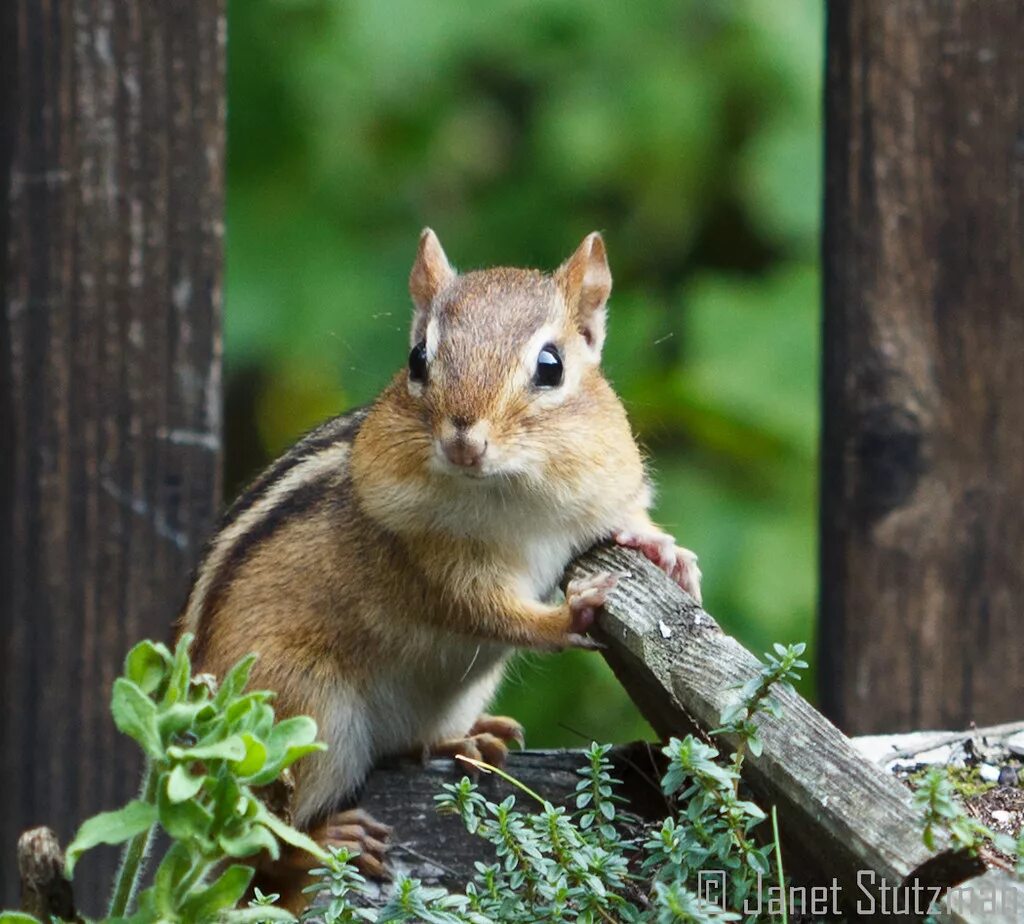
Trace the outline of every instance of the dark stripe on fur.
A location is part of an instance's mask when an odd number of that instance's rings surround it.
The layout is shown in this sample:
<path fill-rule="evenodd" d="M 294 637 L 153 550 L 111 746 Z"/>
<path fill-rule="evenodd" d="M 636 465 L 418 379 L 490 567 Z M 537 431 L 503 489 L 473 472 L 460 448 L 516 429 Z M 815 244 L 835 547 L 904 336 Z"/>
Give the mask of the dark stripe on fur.
<path fill-rule="evenodd" d="M 194 664 L 201 668 L 205 650 L 209 643 L 217 611 L 223 599 L 229 590 L 237 573 L 254 551 L 273 536 L 279 529 L 291 521 L 304 515 L 323 501 L 325 495 L 334 486 L 343 491 L 343 487 L 338 486 L 337 473 L 329 472 L 314 480 L 301 485 L 284 497 L 246 532 L 239 537 L 221 566 L 206 594 L 196 627 L 196 636 L 192 644 L 191 651 Z"/>
<path fill-rule="evenodd" d="M 327 421 L 303 436 L 288 450 L 267 468 L 237 497 L 224 514 L 218 526 L 218 533 L 222 531 L 266 494 L 271 487 L 304 459 L 335 444 L 353 441 L 367 413 L 367 408 L 360 408 Z"/>
<path fill-rule="evenodd" d="M 368 411 L 368 407 L 361 407 L 327 421 L 305 434 L 289 449 L 266 468 L 247 486 L 222 515 L 216 529 L 202 551 L 191 577 L 189 596 L 179 615 L 174 632 L 175 640 L 180 634 L 182 625 L 195 584 L 206 565 L 210 552 L 217 537 L 243 513 L 254 505 L 267 494 L 271 487 L 302 461 L 322 450 L 339 443 L 352 443 Z"/>

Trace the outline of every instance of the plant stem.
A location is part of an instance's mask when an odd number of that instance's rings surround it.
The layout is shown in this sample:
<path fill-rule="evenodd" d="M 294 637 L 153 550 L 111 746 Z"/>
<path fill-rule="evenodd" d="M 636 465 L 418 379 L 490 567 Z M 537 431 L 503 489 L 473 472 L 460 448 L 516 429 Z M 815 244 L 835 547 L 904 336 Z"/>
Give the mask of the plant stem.
<path fill-rule="evenodd" d="M 774 842 L 774 849 L 778 878 L 779 893 L 781 898 L 782 920 L 783 924 L 788 924 L 788 899 L 786 896 L 784 884 L 784 876 L 777 816 L 777 807 L 773 805 L 771 811 L 772 826 Z"/>
<path fill-rule="evenodd" d="M 732 767 L 736 775 L 733 784 L 733 791 L 734 797 L 738 798 L 739 794 L 740 776 L 747 742 L 746 739 L 741 737 L 737 744 L 733 757 Z"/>
<path fill-rule="evenodd" d="M 143 859 L 147 853 L 155 825 L 131 839 L 125 848 L 115 882 L 115 886 L 107 915 L 112 918 L 125 917 L 129 905 L 137 892 Z M 141 799 L 150 804 L 155 803 L 158 774 L 151 762 L 147 761 L 144 777 Z"/>
<path fill-rule="evenodd" d="M 203 878 L 211 864 L 203 857 L 201 856 L 194 860 L 189 870 L 179 883 L 175 891 L 179 900 L 183 900 L 197 883 Z"/>
<path fill-rule="evenodd" d="M 533 790 L 506 772 L 499 768 L 483 761 L 461 755 L 457 755 L 455 759 L 460 760 L 486 772 L 496 774 L 521 790 L 536 800 L 542 807 L 547 808 L 550 803 Z"/>

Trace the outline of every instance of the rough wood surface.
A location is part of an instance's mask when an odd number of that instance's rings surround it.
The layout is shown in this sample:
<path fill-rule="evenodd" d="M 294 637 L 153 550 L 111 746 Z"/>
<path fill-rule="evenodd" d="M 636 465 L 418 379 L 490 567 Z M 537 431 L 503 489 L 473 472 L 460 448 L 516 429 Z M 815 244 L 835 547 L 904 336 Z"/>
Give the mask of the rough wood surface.
<path fill-rule="evenodd" d="M 430 884 L 438 884 L 460 890 L 474 873 L 474 861 L 488 861 L 492 854 L 485 841 L 468 835 L 460 819 L 436 815 L 434 798 L 446 782 L 453 782 L 466 774 L 449 759 L 437 759 L 424 766 L 406 760 L 374 769 L 359 804 L 393 829 L 389 862 L 396 873 L 412 876 Z M 511 774 L 554 804 L 568 804 L 580 778 L 575 771 L 587 763 L 583 751 L 532 751 L 510 753 L 507 768 Z M 631 810 L 650 819 L 665 817 L 665 804 L 657 783 L 660 778 L 656 753 L 643 743 L 614 749 L 612 753 L 616 776 L 624 782 L 621 792 L 629 798 Z M 478 781 L 485 796 L 497 802 L 514 793 L 520 806 L 531 808 L 531 799 L 496 775 L 481 774 Z"/>
<path fill-rule="evenodd" d="M 861 754 L 876 763 L 883 766 L 901 758 L 909 758 L 941 748 L 967 741 L 978 742 L 983 746 L 991 746 L 1017 740 L 1024 732 L 1024 721 L 958 731 L 919 731 L 887 735 L 860 736 L 850 740 Z"/>
<path fill-rule="evenodd" d="M 857 872 L 869 869 L 891 886 L 915 880 L 923 884 L 957 882 L 980 871 L 977 862 L 944 850 L 935 858 L 922 845 L 920 820 L 907 789 L 862 757 L 840 731 L 797 694 L 780 693 L 783 717 L 759 719 L 764 741 L 763 754 L 746 758 L 744 778 L 766 806 L 776 804 L 791 869 L 800 869 L 809 881 L 829 882 L 836 876 L 848 896 L 858 894 Z M 626 571 L 634 575 L 613 589 L 594 633 L 607 644 L 606 656 L 624 686 L 658 732 L 665 736 L 715 728 L 724 707 L 738 696 L 738 686 L 758 673 L 758 661 L 734 639 L 724 634 L 711 617 L 656 568 L 633 551 L 601 545 L 584 555 L 569 570 L 568 579 L 595 571 Z"/>
<path fill-rule="evenodd" d="M 218 500 L 220 437 L 220 344 L 225 32 L 223 1 L 145 0 L 11 0 L 2 5 L 0 35 L 0 242 L 0 633 L 3 672 L 0 719 L 0 906 L 18 900 L 14 844 L 23 828 L 51 823 L 65 842 L 85 816 L 126 802 L 138 784 L 134 748 L 119 740 L 108 714 L 107 697 L 127 647 L 144 636 L 165 637 Z M 95 911 L 109 886 L 114 851 L 83 860 L 79 898 L 86 911 Z"/>
<path fill-rule="evenodd" d="M 1024 694 L 1024 567 L 1024 271 L 1024 5 L 1014 0 L 902 0 L 894 3 L 848 0 L 828 4 L 826 108 L 820 670 L 823 710 L 850 734 L 1000 722 L 1018 717 Z"/>
<path fill-rule="evenodd" d="M 1024 919 L 1024 883 L 1002 871 L 990 870 L 981 876 L 967 881 L 947 895 L 941 912 L 936 915 L 937 924 L 1020 924 Z"/>
<path fill-rule="evenodd" d="M 67 922 L 80 921 L 75 906 L 71 884 L 64 876 L 65 855 L 54 832 L 49 827 L 40 827 L 24 832 L 17 842 L 17 865 L 20 882 L 20 910 L 48 922 L 52 916 Z"/>

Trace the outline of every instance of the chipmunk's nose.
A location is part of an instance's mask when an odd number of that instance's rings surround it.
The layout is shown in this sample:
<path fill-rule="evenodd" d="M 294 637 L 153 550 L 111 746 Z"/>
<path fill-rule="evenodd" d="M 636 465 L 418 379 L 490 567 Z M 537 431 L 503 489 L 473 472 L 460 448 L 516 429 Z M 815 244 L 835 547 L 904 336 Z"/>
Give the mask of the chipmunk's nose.
<path fill-rule="evenodd" d="M 456 417 L 451 419 L 450 424 L 444 428 L 441 440 L 441 447 L 445 457 L 454 465 L 468 469 L 475 469 L 480 467 L 488 447 L 486 424 L 480 422 L 472 423 L 464 418 Z"/>

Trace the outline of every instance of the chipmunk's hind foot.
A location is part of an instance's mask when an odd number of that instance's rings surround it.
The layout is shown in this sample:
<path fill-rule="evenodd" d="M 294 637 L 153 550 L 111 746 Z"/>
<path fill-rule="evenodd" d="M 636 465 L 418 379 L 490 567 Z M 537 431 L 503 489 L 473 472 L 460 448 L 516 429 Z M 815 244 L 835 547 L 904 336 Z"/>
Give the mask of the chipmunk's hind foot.
<path fill-rule="evenodd" d="M 321 825 L 310 832 L 310 837 L 324 848 L 346 848 L 358 854 L 351 861 L 364 876 L 389 881 L 392 877 L 386 862 L 386 857 L 391 829 L 376 820 L 363 809 L 355 808 L 336 813 Z"/>
<path fill-rule="evenodd" d="M 456 769 L 460 772 L 475 778 L 479 775 L 479 769 L 466 761 L 459 760 L 460 756 L 473 761 L 480 761 L 496 767 L 504 767 L 509 749 L 505 741 L 490 732 L 470 733 L 465 737 L 441 742 L 429 748 L 429 756 L 434 757 L 452 757 L 455 761 Z"/>
<path fill-rule="evenodd" d="M 480 715 L 469 731 L 470 736 L 487 733 L 500 739 L 507 744 L 515 742 L 520 749 L 525 748 L 525 738 L 523 725 L 513 718 L 506 716 L 495 716 L 484 713 Z"/>

